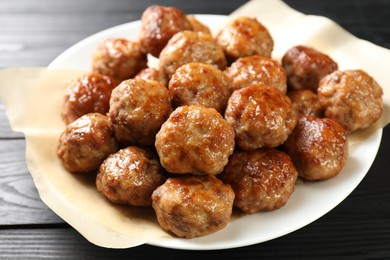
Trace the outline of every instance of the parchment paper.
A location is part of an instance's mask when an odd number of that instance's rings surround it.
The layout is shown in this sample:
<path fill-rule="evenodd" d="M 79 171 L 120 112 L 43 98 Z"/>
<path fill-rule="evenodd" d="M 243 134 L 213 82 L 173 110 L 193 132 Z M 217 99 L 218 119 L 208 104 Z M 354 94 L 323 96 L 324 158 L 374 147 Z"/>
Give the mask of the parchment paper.
<path fill-rule="evenodd" d="M 103 196 L 96 191 L 94 176 L 73 175 L 65 171 L 56 155 L 56 147 L 59 135 L 65 127 L 60 118 L 60 113 L 64 89 L 69 81 L 81 75 L 84 71 L 65 69 L 33 68 L 8 68 L 0 71 L 0 96 L 5 105 L 7 115 L 14 130 L 23 132 L 26 137 L 26 155 L 28 166 L 41 198 L 49 207 L 90 241 L 96 245 L 112 248 L 124 248 L 158 241 L 169 238 L 169 235 L 162 231 L 156 222 L 152 209 L 118 206 L 108 202 Z M 390 51 L 354 37 L 326 18 L 313 16 L 307 16 L 293 10 L 280 1 L 252 0 L 233 13 L 229 18 L 245 15 L 256 17 L 269 28 L 276 44 L 273 56 L 279 60 L 286 50 L 296 44 L 305 44 L 324 49 L 337 42 L 339 48 L 331 55 L 339 64 L 341 69 L 361 68 L 365 70 L 377 80 L 384 90 L 384 111 L 382 119 L 368 130 L 350 136 L 350 143 L 362 142 L 369 135 L 378 131 L 390 122 L 390 80 L 386 65 L 390 59 Z M 339 60 L 345 57 L 345 53 L 354 53 L 350 60 Z"/>

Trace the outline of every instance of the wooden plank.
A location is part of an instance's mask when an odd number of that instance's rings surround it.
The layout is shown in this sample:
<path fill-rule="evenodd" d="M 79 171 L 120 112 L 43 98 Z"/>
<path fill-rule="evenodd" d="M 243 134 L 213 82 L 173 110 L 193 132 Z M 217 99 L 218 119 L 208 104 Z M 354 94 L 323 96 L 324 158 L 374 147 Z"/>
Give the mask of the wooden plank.
<path fill-rule="evenodd" d="M 31 176 L 27 168 L 25 157 L 25 143 L 24 139 L 10 139 L 6 140 L 0 140 L 0 225 L 32 224 L 53 223 L 63 223 L 63 221 L 42 202 L 40 198 Z"/>
<path fill-rule="evenodd" d="M 113 4 L 109 1 L 101 6 L 92 4 L 88 1 L 82 1 L 82 4 L 74 5 L 67 1 L 38 1 L 43 7 L 38 8 L 35 1 L 0 1 L 0 8 L 1 12 L 0 19 L 0 43 L 9 45 L 10 50 L 3 50 L 0 59 L 0 67 L 17 66 L 45 66 L 64 50 L 78 41 L 92 34 L 115 25 L 139 19 L 141 11 L 148 6 L 149 2 L 140 1 L 130 5 L 126 0 Z M 363 5 L 352 5 L 347 1 L 342 1 L 336 6 L 324 3 L 319 6 L 308 5 L 306 1 L 285 1 L 302 12 L 329 16 L 341 25 L 359 37 L 370 40 L 385 47 L 390 47 L 390 43 L 380 34 L 389 35 L 389 22 L 385 23 L 388 14 L 385 7 L 376 14 L 374 19 L 367 19 L 367 13 L 379 1 L 370 1 L 375 3 Z M 196 2 L 183 3 L 179 1 L 171 1 L 170 4 L 181 7 L 190 13 L 216 13 L 227 14 L 246 1 L 236 1 L 232 3 L 221 3 L 224 1 L 210 1 L 200 7 Z M 21 2 L 16 6 L 15 2 Z M 347 8 L 350 12 L 344 12 Z"/>
<path fill-rule="evenodd" d="M 13 131 L 10 126 L 9 121 L 5 113 L 4 106 L 0 98 L 0 139 L 4 139 L 15 138 L 21 139 L 25 137 L 24 136 L 23 133 Z"/>
<path fill-rule="evenodd" d="M 98 5 L 92 4 L 88 1 L 82 1 L 76 5 L 71 4 L 67 1 L 39 1 L 42 7 L 38 8 L 36 2 L 18 0 L 19 4 L 15 5 L 15 1 L 0 1 L 0 45 L 2 52 L 0 59 L 0 67 L 27 66 L 46 66 L 57 56 L 63 51 L 80 40 L 92 34 L 116 25 L 140 19 L 140 16 L 143 10 L 153 2 L 146 2 L 140 1 L 135 4 L 129 4 L 128 1 L 118 1 L 118 3 L 104 2 L 106 4 Z M 228 14 L 246 1 L 238 1 L 228 4 L 224 4 L 220 1 L 212 1 L 200 7 L 195 1 L 184 5 L 179 1 L 174 1 L 170 3 L 172 5 L 186 7 L 184 11 L 191 13 L 215 13 Z"/>
<path fill-rule="evenodd" d="M 390 257 L 390 223 L 376 223 L 373 214 L 368 214 L 372 219 L 345 215 L 341 217 L 335 212 L 308 226 L 303 229 L 274 240 L 242 248 L 228 250 L 229 259 L 268 259 L 272 257 L 283 259 L 313 259 L 313 256 L 322 259 L 329 259 L 335 256 L 350 256 L 342 259 L 365 259 Z M 6 229 L 0 230 L 0 256 L 7 258 L 42 258 L 93 259 L 154 259 L 169 255 L 169 259 L 181 259 L 188 257 L 189 251 L 167 249 L 145 245 L 128 249 L 116 250 L 98 247 L 90 243 L 72 228 L 65 228 L 51 227 L 50 225 L 45 227 L 33 228 Z M 207 257 L 207 259 L 221 259 L 221 255 L 226 255 L 225 251 L 190 251 L 192 257 Z M 348 225 L 351 220 L 356 224 Z"/>
<path fill-rule="evenodd" d="M 203 10 L 208 13 L 220 13 L 227 14 L 246 2 L 248 0 L 242 0 L 228 1 L 224 0 L 202 1 L 202 5 L 196 0 L 190 0 L 184 1 L 180 0 L 160 1 L 149 0 L 139 1 L 118 0 L 108 1 L 99 1 L 99 4 L 92 0 L 82 1 L 72 1 L 50 0 L 36 0 L 32 1 L 28 0 L 2 0 L 0 4 L 0 13 L 23 13 L 27 12 L 32 13 L 67 13 L 72 14 L 99 13 L 99 12 L 107 14 L 116 13 L 133 13 L 140 14 L 144 9 L 153 4 L 158 4 L 169 6 L 174 6 L 188 12 L 194 11 L 198 12 Z"/>
<path fill-rule="evenodd" d="M 357 189 L 339 206 L 317 221 L 287 236 L 261 244 L 227 251 L 191 252 L 191 256 L 212 259 L 220 258 L 255 259 L 275 257 L 285 259 L 297 258 L 302 259 L 311 259 L 316 258 L 329 259 L 336 255 L 341 256 L 346 259 L 390 258 L 390 203 L 390 194 L 388 190 L 390 162 L 388 154 L 390 143 L 390 129 L 386 127 L 380 150 L 372 168 Z M 5 117 L 4 109 L 0 105 L 0 258 L 30 259 L 57 258 L 79 259 L 83 258 L 106 259 L 110 257 L 117 259 L 142 259 L 168 256 L 172 259 L 181 259 L 188 256 L 189 252 L 143 246 L 125 250 L 113 250 L 95 247 L 74 230 L 70 228 L 40 201 L 39 197 L 27 168 L 24 156 L 25 144 L 22 135 L 11 131 Z M 114 25 L 138 19 L 143 9 L 156 1 L 151 0 L 143 1 L 115 0 L 111 1 L 15 0 L 0 0 L 0 43 L 12 44 L 9 49 L 0 52 L 0 67 L 17 66 L 45 66 L 61 52 L 76 42 L 91 34 Z M 390 48 L 390 30 L 389 9 L 384 0 L 364 1 L 338 0 L 337 4 L 327 1 L 317 1 L 314 5 L 312 0 L 285 0 L 293 7 L 305 13 L 324 15 L 334 20 L 351 32 L 360 37 L 381 45 Z M 214 13 L 227 14 L 246 1 L 229 1 L 223 0 L 203 1 L 200 5 L 198 0 L 185 1 L 175 0 L 164 2 L 178 7 L 189 13 Z"/>

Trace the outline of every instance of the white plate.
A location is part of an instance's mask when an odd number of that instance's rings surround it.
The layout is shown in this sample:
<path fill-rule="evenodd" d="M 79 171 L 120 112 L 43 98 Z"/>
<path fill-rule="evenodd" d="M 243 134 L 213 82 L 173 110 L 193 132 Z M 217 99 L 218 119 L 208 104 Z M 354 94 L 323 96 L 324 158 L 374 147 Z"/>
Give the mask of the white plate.
<path fill-rule="evenodd" d="M 222 249 L 240 247 L 262 242 L 279 237 L 299 229 L 316 220 L 331 210 L 347 197 L 363 179 L 374 160 L 381 141 L 382 131 L 380 130 L 365 139 L 362 143 L 353 145 L 350 150 L 349 160 L 340 174 L 334 178 L 327 181 L 317 182 L 298 182 L 296 189 L 285 207 L 271 212 L 252 214 L 233 221 L 223 230 L 207 236 L 189 240 L 169 237 L 148 242 L 148 244 L 170 248 L 199 250 Z M 347 50 L 351 40 L 362 45 L 362 41 L 353 37 L 328 20 L 322 17 L 306 16 L 292 10 L 282 10 L 291 13 L 291 19 L 286 19 L 285 25 L 280 17 L 264 16 L 265 24 L 271 32 L 276 44 L 273 56 L 278 60 L 288 48 L 299 43 L 313 46 L 328 54 L 337 61 L 341 70 L 353 67 L 357 68 L 364 64 L 357 56 Z M 59 67 L 86 69 L 90 69 L 91 54 L 98 43 L 109 37 L 124 37 L 130 39 L 137 39 L 140 27 L 140 22 L 136 21 L 111 28 L 95 34 L 76 44 L 57 57 L 49 66 L 53 68 L 61 68 Z M 226 21 L 226 16 L 212 15 L 196 15 L 201 21 L 216 29 Z M 341 40 L 334 40 L 339 34 L 350 41 L 345 42 Z M 309 26 L 306 24 L 310 19 Z"/>

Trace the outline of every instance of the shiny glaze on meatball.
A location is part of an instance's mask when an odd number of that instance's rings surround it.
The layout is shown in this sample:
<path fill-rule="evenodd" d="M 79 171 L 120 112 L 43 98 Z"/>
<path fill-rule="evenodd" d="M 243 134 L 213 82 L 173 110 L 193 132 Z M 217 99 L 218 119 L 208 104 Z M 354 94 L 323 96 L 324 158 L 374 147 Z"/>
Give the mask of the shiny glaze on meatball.
<path fill-rule="evenodd" d="M 360 129 L 364 129 L 368 127 L 378 120 L 381 116 L 383 111 L 383 102 L 382 98 L 383 94 L 383 90 L 380 86 L 372 77 L 362 70 L 347 70 L 345 71 L 336 71 L 321 80 L 318 94 L 321 105 L 325 108 L 325 116 L 335 120 L 341 124 L 349 133 Z"/>
<path fill-rule="evenodd" d="M 230 80 L 224 73 L 210 64 L 198 63 L 188 63 L 177 69 L 169 82 L 169 91 L 175 106 L 190 105 L 203 105 L 203 106 L 216 109 L 220 113 L 224 111 L 228 100 L 231 94 Z"/>
<path fill-rule="evenodd" d="M 112 90 L 116 87 L 116 82 L 108 76 L 104 76 L 95 72 L 91 72 L 71 82 L 67 87 L 64 98 L 64 103 L 61 116 L 65 124 L 69 124 L 78 118 L 86 114 L 95 112 L 97 113 L 106 114 L 109 109 L 109 102 Z"/>
<path fill-rule="evenodd" d="M 216 44 L 212 36 L 203 32 L 183 31 L 174 35 L 169 41 L 162 51 L 159 57 L 160 59 L 160 67 L 167 75 L 169 79 L 179 67 L 187 63 L 194 62 L 198 62 L 210 64 L 215 66 L 221 70 L 225 69 L 226 65 L 226 59 L 221 47 Z"/>
<path fill-rule="evenodd" d="M 257 56 L 252 56 L 241 58 L 232 63 L 230 67 L 225 70 L 225 74 L 231 79 L 232 83 L 232 88 L 235 90 L 246 87 L 253 84 L 260 84 L 274 87 L 281 91 L 282 93 L 286 93 L 287 88 L 286 79 L 286 75 L 284 70 L 282 66 L 275 60 L 269 58 L 263 57 L 256 55 Z"/>
<path fill-rule="evenodd" d="M 290 155 L 299 173 L 299 176 L 307 180 L 322 180 L 331 178 L 337 175 L 341 170 L 345 164 L 348 158 L 348 142 L 345 130 L 340 124 L 333 120 L 326 118 L 305 117 L 300 119 L 293 132 L 284 144 L 285 151 Z"/>
<path fill-rule="evenodd" d="M 128 79 L 132 77 L 141 70 L 147 66 L 147 56 L 142 52 L 140 43 L 120 38 L 109 38 L 98 45 L 97 49 L 93 52 L 92 69 L 94 71 L 113 78 L 119 83 L 124 80 Z"/>
<path fill-rule="evenodd" d="M 261 211 L 268 211 L 277 209 L 285 205 L 295 189 L 295 184 L 298 174 L 289 156 L 285 153 L 272 148 L 273 149 L 261 149 L 250 151 L 236 152 L 230 157 L 229 162 L 219 177 L 223 182 L 231 185 L 234 191 L 236 196 L 234 201 L 234 205 L 246 213 L 250 214 Z"/>
<path fill-rule="evenodd" d="M 197 105 L 191 106 L 183 106 L 176 109 L 162 126 L 156 137 L 155 146 L 159 155 L 162 166 L 170 173 L 187 174 L 204 174 L 213 175 L 218 174 L 222 171 L 234 149 L 234 132 L 232 128 L 215 109 L 205 107 Z"/>
<path fill-rule="evenodd" d="M 152 202 L 151 197 L 154 190 L 164 182 L 163 174 L 163 170 L 156 156 L 151 152 L 145 149 L 133 146 L 131 146 L 120 150 L 105 159 L 101 165 L 96 178 L 96 185 L 98 190 L 111 201 L 115 203 L 136 206 L 150 206 Z"/>
<path fill-rule="evenodd" d="M 296 110 L 298 118 L 305 117 L 303 116 L 308 116 L 323 117 L 323 110 L 324 110 L 319 101 L 319 98 L 317 94 L 308 89 L 298 89 L 300 90 L 296 90 L 288 91 L 287 94 L 291 101 L 294 109 Z"/>
<path fill-rule="evenodd" d="M 216 38 L 217 43 L 223 48 L 225 54 L 230 62 L 232 62 L 241 57 L 257 55 L 270 58 L 273 50 L 274 44 L 272 37 L 266 27 L 255 18 L 252 18 L 243 16 L 237 18 L 219 32 Z"/>
<path fill-rule="evenodd" d="M 170 178 L 161 186 L 154 191 L 152 197 L 153 203 L 152 205 L 156 213 L 158 222 L 163 229 L 172 233 L 179 237 L 192 238 L 206 235 L 217 231 L 225 227 L 229 222 L 232 211 L 234 197 L 234 193 L 231 187 L 225 184 L 214 176 L 186 176 L 184 177 Z"/>
<path fill-rule="evenodd" d="M 143 13 L 141 20 L 141 24 L 140 41 L 144 52 L 149 53 L 154 56 L 158 57 L 161 51 L 165 46 L 171 37 L 178 32 L 185 30 L 192 30 L 191 24 L 188 20 L 185 13 L 178 9 L 174 7 L 167 7 L 156 5 L 152 5 L 146 9 Z"/>
<path fill-rule="evenodd" d="M 76 173 L 86 173 L 98 169 L 103 160 L 110 154 L 115 152 L 117 148 L 117 144 L 114 135 L 111 124 L 107 117 L 98 113 L 91 113 L 83 116 L 68 125 L 62 134 L 61 134 L 57 148 L 57 156 L 62 162 L 64 166 L 69 172 Z"/>
<path fill-rule="evenodd" d="M 289 89 L 293 90 L 302 89 L 309 89 L 316 93 L 318 88 L 319 82 L 323 77 L 329 74 L 338 69 L 338 66 L 336 62 L 332 60 L 329 56 L 315 49 L 308 47 L 299 45 L 301 46 L 296 46 L 288 50 L 282 59 L 282 64 L 286 71 L 287 78 L 288 84 Z"/>
<path fill-rule="evenodd" d="M 246 150 L 251 150 L 264 147 L 277 147 L 285 141 L 294 128 L 297 120 L 296 113 L 292 106 L 290 99 L 284 94 L 274 87 L 258 85 L 253 85 L 234 91 L 229 99 L 227 107 L 225 111 L 225 118 L 232 126 L 235 132 L 236 143 L 239 148 Z"/>
<path fill-rule="evenodd" d="M 171 111 L 171 105 L 169 93 L 167 89 L 162 83 L 153 80 L 131 79 L 123 82 L 113 90 L 110 102 L 110 107 L 108 115 L 113 125 L 116 138 L 123 144 L 129 144 L 150 145 L 154 144 L 155 136 L 161 126 L 168 117 Z"/>
<path fill-rule="evenodd" d="M 167 87 L 168 83 L 168 80 L 165 74 L 160 70 L 158 70 L 154 68 L 145 68 L 135 75 L 134 79 L 140 78 L 146 80 L 153 80 L 157 81 L 161 83 L 165 86 Z"/>

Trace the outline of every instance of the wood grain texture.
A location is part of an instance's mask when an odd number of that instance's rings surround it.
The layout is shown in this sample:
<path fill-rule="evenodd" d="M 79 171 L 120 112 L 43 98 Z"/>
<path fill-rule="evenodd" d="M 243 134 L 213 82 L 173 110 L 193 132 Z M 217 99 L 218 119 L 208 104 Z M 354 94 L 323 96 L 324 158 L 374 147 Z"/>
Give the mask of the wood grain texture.
<path fill-rule="evenodd" d="M 194 258 L 221 259 L 300 259 L 381 259 L 390 249 L 390 240 L 387 233 L 384 229 L 389 229 L 390 225 L 382 226 L 383 229 L 371 230 L 366 229 L 369 219 L 359 221 L 356 216 L 348 219 L 338 217 L 337 208 L 334 213 L 329 213 L 328 220 L 324 219 L 317 220 L 315 225 L 310 225 L 289 235 L 260 244 L 235 249 L 211 251 L 182 251 L 155 247 L 144 245 L 130 249 L 116 250 L 98 247 L 88 242 L 72 228 L 60 228 L 56 226 L 46 229 L 40 228 L 8 229 L 0 230 L 0 251 L 2 256 L 8 258 L 35 258 L 92 259 L 182 259 L 190 255 Z M 348 220 L 360 222 L 361 228 L 353 229 L 348 224 Z M 379 239 L 383 243 L 378 243 Z"/>
<path fill-rule="evenodd" d="M 8 139 L 12 138 L 13 139 L 17 138 L 22 139 L 24 138 L 24 134 L 20 132 L 16 132 L 11 129 L 9 121 L 6 115 L 4 105 L 0 98 L 0 139 Z"/>
<path fill-rule="evenodd" d="M 92 34 L 116 25 L 140 19 L 143 10 L 157 1 L 131 1 L 127 0 L 97 1 L 90 0 L 86 1 L 38 0 L 1 0 L 0 5 L 0 50 L 2 50 L 0 60 L 0 67 L 25 66 L 46 66 L 58 55 L 67 48 L 82 39 Z M 176 6 L 187 13 L 197 13 L 228 14 L 244 3 L 244 0 L 227 1 L 221 0 L 205 1 L 201 4 L 197 1 L 192 0 L 181 1 L 159 2 L 162 4 Z"/>
<path fill-rule="evenodd" d="M 9 259 L 34 259 L 51 258 L 74 259 L 105 259 L 109 258 L 122 259 L 153 259 L 157 258 L 182 259 L 189 256 L 211 259 L 223 258 L 256 259 L 266 258 L 287 259 L 390 259 L 390 192 L 388 187 L 390 182 L 390 126 L 385 128 L 380 149 L 372 167 L 362 182 L 352 194 L 332 211 L 313 223 L 297 231 L 269 242 L 237 249 L 205 252 L 195 251 L 190 252 L 159 248 L 146 245 L 126 250 L 113 250 L 97 247 L 91 244 L 54 214 L 40 199 L 26 165 L 24 137 L 22 133 L 16 133 L 11 130 L 0 100 L 0 258 Z M 188 13 L 201 13 L 228 14 L 246 1 L 206 0 L 135 1 L 129 0 L 86 0 L 82 1 L 70 0 L 0 0 L 0 68 L 16 66 L 46 66 L 60 53 L 75 43 L 92 34 L 115 25 L 139 19 L 143 10 L 153 3 L 176 6 Z M 331 1 L 285 0 L 294 8 L 304 13 L 327 16 L 355 35 L 390 49 L 390 2 L 386 0 L 345 0 Z"/>
<path fill-rule="evenodd" d="M 0 226 L 14 225 L 19 224 L 36 224 L 59 223 L 64 222 L 42 202 L 35 187 L 31 176 L 27 168 L 25 157 L 25 144 L 24 139 L 10 139 L 6 140 L 0 140 Z"/>

